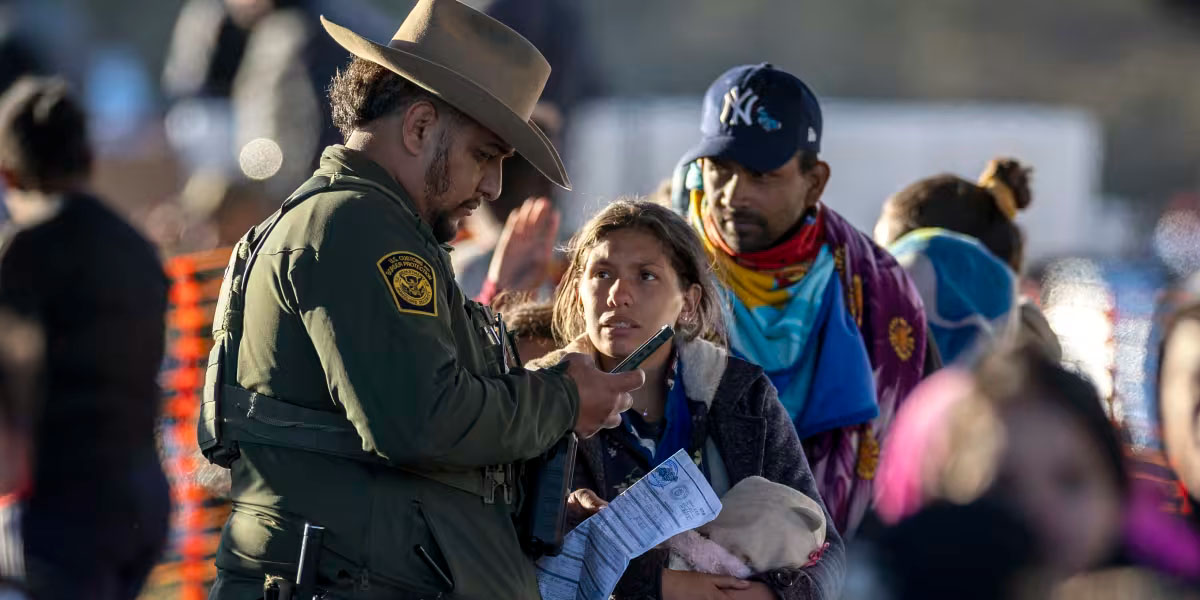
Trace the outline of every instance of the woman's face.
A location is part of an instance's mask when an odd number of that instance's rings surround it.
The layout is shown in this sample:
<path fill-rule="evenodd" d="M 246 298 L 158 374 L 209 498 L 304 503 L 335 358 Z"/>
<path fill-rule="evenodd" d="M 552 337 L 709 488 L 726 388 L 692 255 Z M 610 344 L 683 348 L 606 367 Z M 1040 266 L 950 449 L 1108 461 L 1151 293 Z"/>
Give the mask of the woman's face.
<path fill-rule="evenodd" d="M 1183 320 L 1176 325 L 1164 350 L 1162 361 L 1162 377 L 1160 393 L 1161 414 L 1165 448 L 1169 461 L 1194 499 L 1200 494 L 1200 322 L 1193 320 Z"/>
<path fill-rule="evenodd" d="M 589 251 L 577 290 L 583 309 L 588 337 L 601 356 L 601 366 L 609 370 L 657 332 L 664 325 L 678 326 L 679 321 L 693 318 L 700 294 L 700 285 L 693 284 L 684 290 L 661 241 L 648 233 L 634 228 L 610 232 Z M 646 366 L 651 366 L 655 360 L 664 360 L 670 351 L 665 345 Z"/>
<path fill-rule="evenodd" d="M 1119 488 L 1102 449 L 1075 417 L 1046 401 L 1031 399 L 1007 409 L 1004 417 L 1007 440 L 994 490 L 1016 502 L 1024 511 L 1044 543 L 1044 554 L 1061 574 L 1069 574 L 1084 570 L 1109 557 L 1116 547 L 1121 523 L 1122 502 Z"/>

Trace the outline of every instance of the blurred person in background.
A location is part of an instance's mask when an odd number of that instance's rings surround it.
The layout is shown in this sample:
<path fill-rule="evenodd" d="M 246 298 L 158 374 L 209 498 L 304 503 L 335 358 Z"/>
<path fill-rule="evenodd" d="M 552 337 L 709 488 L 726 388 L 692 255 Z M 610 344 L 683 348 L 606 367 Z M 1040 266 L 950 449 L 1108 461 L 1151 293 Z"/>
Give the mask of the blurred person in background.
<path fill-rule="evenodd" d="M 176 22 L 163 73 L 163 88 L 175 105 L 168 119 L 169 132 L 193 168 L 212 168 L 230 176 L 234 170 L 253 179 L 265 180 L 273 196 L 284 196 L 309 174 L 324 147 L 339 142 L 341 137 L 331 121 L 326 86 L 348 55 L 319 30 L 318 15 L 325 14 L 378 38 L 387 33 L 379 27 L 387 21 L 369 3 L 355 0 L 190 0 L 185 3 Z"/>
<path fill-rule="evenodd" d="M 190 0 L 183 4 L 173 30 L 162 77 L 162 87 L 171 105 L 166 121 L 168 137 L 183 161 L 187 180 L 178 198 L 156 205 L 143 220 L 149 236 L 168 255 L 227 247 L 276 208 L 275 199 L 285 196 L 312 171 L 323 147 L 340 141 L 340 135 L 331 122 L 326 86 L 347 55 L 318 28 L 318 15 L 324 13 L 374 35 L 384 34 L 378 12 L 356 0 Z"/>
<path fill-rule="evenodd" d="M 915 182 L 886 200 L 874 232 L 875 241 L 887 247 L 903 236 L 922 228 L 940 228 L 976 238 L 1020 278 L 1024 265 L 1024 235 L 1014 219 L 1033 202 L 1029 180 L 1031 169 L 1009 157 L 990 160 L 977 184 L 950 174 L 937 175 Z M 1051 358 L 1062 360 L 1061 346 L 1041 311 L 1030 299 L 1022 297 L 1019 301 L 1019 326 L 1017 332 L 1019 339 L 1037 344 Z"/>
<path fill-rule="evenodd" d="M 1122 544 L 1122 524 L 1129 486 L 1121 447 L 1115 430 L 1102 409 L 1097 392 L 1090 383 L 1044 356 L 1036 347 L 1018 346 L 989 353 L 972 371 L 945 369 L 924 382 L 899 414 L 881 466 L 877 490 L 877 513 L 886 524 L 899 523 L 930 503 L 942 500 L 965 504 L 987 496 L 1016 507 L 1030 525 L 1038 542 L 1031 550 L 1060 579 L 1113 563 Z"/>
<path fill-rule="evenodd" d="M 1075 577 L 1057 586 L 1053 592 L 1052 600 L 1196 600 L 1200 599 L 1200 590 L 1147 569 L 1135 566 L 1109 568 L 1108 569 Z"/>
<path fill-rule="evenodd" d="M 510 334 L 515 341 L 518 357 L 523 364 L 536 360 L 558 348 L 553 335 L 553 302 L 544 302 L 523 298 L 518 294 L 510 294 L 499 295 L 492 305 L 493 309 L 499 317 L 503 317 Z"/>
<path fill-rule="evenodd" d="M 191 98 L 227 98 L 232 94 L 233 82 L 244 54 L 247 40 L 253 27 L 269 9 L 270 2 L 253 3 L 236 0 L 189 0 L 184 2 L 175 24 L 165 63 L 162 85 L 167 96 L 175 100 Z M 243 6 L 253 9 L 257 3 L 257 10 L 239 9 Z"/>
<path fill-rule="evenodd" d="M 222 175 L 214 171 L 202 171 L 192 175 L 174 200 L 158 204 L 142 220 L 148 236 L 166 256 L 231 247 L 251 227 L 261 222 L 274 210 L 274 200 L 268 196 L 264 182 Z"/>
<path fill-rule="evenodd" d="M 921 228 L 908 233 L 890 245 L 888 249 L 909 274 L 921 295 L 929 325 L 944 363 L 969 362 L 982 353 L 994 342 L 1010 341 L 1015 337 L 1017 324 L 1017 281 L 1012 271 L 974 238 L 939 228 Z"/>
<path fill-rule="evenodd" d="M 1134 471 L 1132 495 L 1125 524 L 1125 554 L 1130 564 L 1073 577 L 1060 587 L 1054 600 L 1143 598 L 1148 599 L 1200 599 L 1200 518 L 1195 513 L 1200 459 L 1200 428 L 1197 416 L 1200 402 L 1200 305 L 1196 301 L 1194 281 L 1185 281 L 1168 291 L 1161 307 L 1166 311 L 1157 352 L 1148 352 L 1157 369 L 1151 372 L 1156 384 L 1155 408 L 1162 433 L 1161 440 L 1172 472 L 1159 479 Z M 1170 509 L 1176 506 L 1175 490 L 1165 494 L 1162 485 L 1176 477 L 1182 508 L 1176 512 Z M 1138 463 L 1138 448 L 1131 455 L 1133 469 L 1145 466 Z"/>
<path fill-rule="evenodd" d="M 1012 506 L 986 498 L 963 505 L 936 501 L 894 527 L 881 532 L 875 539 L 861 541 L 854 546 L 844 600 L 1043 600 L 1050 597 L 1050 583 L 1045 576 L 1042 559 L 1030 549 L 1036 545 L 1036 538 L 1028 521 Z"/>
<path fill-rule="evenodd" d="M 312 0 L 227 0 L 236 10 L 262 14 L 251 30 L 231 91 L 234 129 L 233 137 L 240 169 L 250 178 L 264 180 L 272 197 L 284 196 L 309 176 L 324 147 L 342 140 L 331 120 L 326 86 L 348 55 L 319 29 L 317 3 Z"/>
<path fill-rule="evenodd" d="M 1148 540 L 1151 544 L 1166 547 L 1168 551 L 1154 554 L 1169 562 L 1174 572 L 1200 583 L 1200 514 L 1196 511 L 1200 503 L 1200 303 L 1193 302 L 1177 310 L 1167 323 L 1159 351 L 1158 378 L 1158 414 L 1162 429 L 1163 443 L 1168 462 L 1178 476 L 1183 489 L 1185 506 L 1182 515 L 1188 522 L 1190 531 L 1177 531 L 1177 536 L 1158 540 Z"/>
<path fill-rule="evenodd" d="M 764 370 L 730 354 L 725 344 L 724 297 L 711 270 L 706 249 L 686 221 L 667 207 L 644 201 L 615 201 L 590 220 L 573 239 L 569 248 L 570 264 L 554 301 L 555 338 L 566 347 L 531 363 L 535 366 L 552 366 L 571 351 L 593 356 L 603 370 L 611 370 L 666 324 L 676 330 L 676 336 L 642 363 L 647 383 L 634 393 L 633 409 L 622 414 L 622 425 L 580 442 L 574 473 L 575 488 L 597 502 L 610 501 L 678 451 L 685 449 L 720 498 L 745 479 L 757 476 L 784 486 L 815 501 L 824 523 L 830 522 L 796 432 Z M 685 570 L 671 562 L 668 550 L 660 546 L 631 561 L 615 591 L 615 598 L 745 598 L 817 599 L 839 597 L 844 571 L 844 545 L 835 528 L 826 527 L 826 547 L 804 555 L 800 564 L 763 570 L 746 580 Z M 758 535 L 793 536 L 798 544 L 803 537 L 796 530 L 787 529 Z M 787 548 L 788 542 L 763 542 L 764 546 Z"/>
<path fill-rule="evenodd" d="M 22 29 L 18 25 L 18 15 L 13 0 L 0 0 L 0 94 L 4 93 L 11 85 L 24 76 L 41 73 L 43 66 L 42 61 L 33 47 L 22 33 Z M 7 220 L 7 211 L 0 202 L 0 224 Z M 0 201 L 4 196 L 3 186 L 0 186 Z"/>
<path fill-rule="evenodd" d="M 517 156 L 505 162 L 503 175 L 504 187 L 496 201 L 483 207 L 467 222 L 466 239 L 459 239 L 453 256 L 457 279 L 467 296 L 489 304 L 497 294 L 507 291 L 534 292 L 543 297 L 551 296 L 564 268 L 562 257 L 555 254 L 553 245 L 558 242 L 559 203 L 571 195 L 555 191 L 548 181 L 522 157 Z M 566 139 L 569 120 L 578 105 L 602 92 L 604 84 L 588 34 L 581 5 L 573 0 L 485 0 L 477 3 L 485 13 L 515 30 L 537 47 L 554 67 L 534 114 L 533 120 L 553 142 L 558 143 Z"/>
<path fill-rule="evenodd" d="M 41 323 L 46 338 L 45 387 L 33 422 L 31 487 L 23 507 L 22 528 L 27 583 L 37 598 L 134 598 L 165 543 L 169 507 L 168 489 L 155 449 L 154 428 L 159 406 L 157 378 L 163 355 L 167 280 L 151 245 L 87 189 L 93 161 L 85 114 L 62 80 L 23 79 L 0 98 L 0 175 L 13 225 L 0 250 L 0 306 Z"/>
<path fill-rule="evenodd" d="M 802 440 L 819 488 L 839 532 L 852 537 L 869 505 L 879 452 L 896 409 L 930 367 L 926 320 L 917 290 L 894 258 L 821 201 L 831 166 L 819 159 L 822 131 L 821 110 L 816 96 L 800 79 L 769 64 L 738 66 L 721 75 L 706 91 L 701 122 L 702 140 L 684 156 L 671 186 L 674 204 L 700 235 L 723 282 L 732 310 L 730 345 L 735 355 L 764 367 Z"/>
<path fill-rule="evenodd" d="M 673 207 L 672 192 L 672 184 L 673 182 L 671 177 L 667 177 L 659 182 L 655 189 L 647 196 L 647 200 L 663 206 Z"/>
<path fill-rule="evenodd" d="M 12 0 L 0 0 L 0 94 L 23 76 L 40 73 L 43 68 L 43 61 L 18 26 L 15 8 Z"/>

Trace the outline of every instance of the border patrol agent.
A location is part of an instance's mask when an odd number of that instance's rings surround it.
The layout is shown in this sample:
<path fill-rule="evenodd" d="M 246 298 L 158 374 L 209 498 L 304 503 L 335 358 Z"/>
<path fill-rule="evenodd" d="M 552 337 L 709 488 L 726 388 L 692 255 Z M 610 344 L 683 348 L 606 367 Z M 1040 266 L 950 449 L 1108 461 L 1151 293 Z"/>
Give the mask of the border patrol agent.
<path fill-rule="evenodd" d="M 513 520 L 520 501 L 519 463 L 545 452 L 572 429 L 584 436 L 617 424 L 643 374 L 606 375 L 582 358 L 542 372 L 514 368 L 502 329 L 486 308 L 465 298 L 454 281 L 445 243 L 457 225 L 445 226 L 446 215 L 468 215 L 473 199 L 440 214 L 429 205 L 462 186 L 455 180 L 456 154 L 439 156 L 445 181 L 430 187 L 428 142 L 436 136 L 428 118 L 442 101 L 472 121 L 473 132 L 512 146 L 558 186 L 570 187 L 556 150 L 529 119 L 550 67 L 529 42 L 501 24 L 453 0 L 420 0 L 388 46 L 377 44 L 323 19 L 327 32 L 357 57 L 388 69 L 439 100 L 414 103 L 354 129 L 345 145 L 326 148 L 314 177 L 298 189 L 272 218 L 250 231 L 235 247 L 220 296 L 198 433 L 200 447 L 209 461 L 231 468 L 233 510 L 222 534 L 212 598 L 261 598 L 266 578 L 294 579 L 306 522 L 325 528 L 315 582 L 327 598 L 537 598 L 532 562 L 521 551 Z M 470 173 L 489 173 L 474 181 L 485 200 L 499 195 L 500 157 L 483 157 Z"/>

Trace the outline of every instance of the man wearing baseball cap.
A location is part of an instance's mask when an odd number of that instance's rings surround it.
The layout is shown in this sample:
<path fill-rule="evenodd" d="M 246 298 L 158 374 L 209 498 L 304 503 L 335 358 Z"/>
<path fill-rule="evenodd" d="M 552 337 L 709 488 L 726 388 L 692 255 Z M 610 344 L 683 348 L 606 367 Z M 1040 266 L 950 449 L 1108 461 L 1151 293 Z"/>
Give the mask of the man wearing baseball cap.
<path fill-rule="evenodd" d="M 921 301 L 908 277 L 887 252 L 820 201 L 831 170 L 819 157 L 824 126 L 817 97 L 800 79 L 767 63 L 735 67 L 720 76 L 705 93 L 700 142 L 684 156 L 673 182 L 673 201 L 701 236 L 717 267 L 732 306 L 731 346 L 737 354 L 762 366 L 771 378 L 802 439 L 820 491 L 840 533 L 852 536 L 868 507 L 881 444 L 897 406 L 923 375 L 926 355 L 926 324 Z"/>
<path fill-rule="evenodd" d="M 198 430 L 198 443 L 207 460 L 232 470 L 232 508 L 216 558 L 218 575 L 210 597 L 222 599 L 291 598 L 287 583 L 297 581 L 295 597 L 354 599 L 456 598 L 475 599 L 538 597 L 532 562 L 523 552 L 513 518 L 522 497 L 520 463 L 545 452 L 572 430 L 584 437 L 618 424 L 643 373 L 606 374 L 578 353 L 548 370 L 530 371 L 517 367 L 506 331 L 486 308 L 467 299 L 456 284 L 447 249 L 464 217 L 500 194 L 502 162 L 516 151 L 553 183 L 569 188 L 569 179 L 553 145 L 530 119 L 551 67 L 533 45 L 502 24 L 454 0 L 419 0 L 390 42 L 381 45 L 324 19 L 325 30 L 354 57 L 329 87 L 334 121 L 347 141 L 324 149 L 318 170 L 265 222 L 250 231 L 235 247 L 218 302 Z"/>

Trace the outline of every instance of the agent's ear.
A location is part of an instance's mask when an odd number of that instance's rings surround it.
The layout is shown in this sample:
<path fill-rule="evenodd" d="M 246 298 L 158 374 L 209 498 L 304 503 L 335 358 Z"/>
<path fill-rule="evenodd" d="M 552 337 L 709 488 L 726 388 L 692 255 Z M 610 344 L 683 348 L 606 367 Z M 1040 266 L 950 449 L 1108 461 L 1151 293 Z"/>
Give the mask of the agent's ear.
<path fill-rule="evenodd" d="M 404 149 L 413 156 L 421 156 L 429 144 L 436 144 L 436 137 L 435 133 L 439 116 L 436 108 L 430 101 L 422 100 L 414 103 L 405 111 L 401 123 L 401 137 Z"/>

